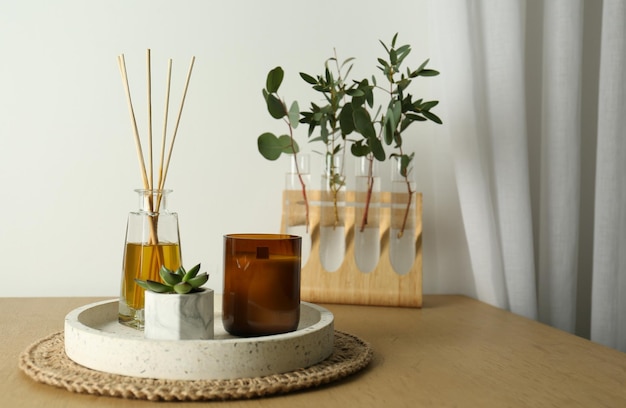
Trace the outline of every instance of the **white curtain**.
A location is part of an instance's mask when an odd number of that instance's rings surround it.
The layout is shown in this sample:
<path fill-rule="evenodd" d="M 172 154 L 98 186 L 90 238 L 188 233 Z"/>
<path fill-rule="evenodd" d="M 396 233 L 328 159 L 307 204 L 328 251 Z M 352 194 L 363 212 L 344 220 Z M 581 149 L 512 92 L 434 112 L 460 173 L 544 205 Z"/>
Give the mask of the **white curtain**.
<path fill-rule="evenodd" d="M 604 0 L 599 89 L 600 95 L 598 106 L 598 136 L 594 241 L 591 338 L 606 345 L 626 351 L 626 27 L 626 2 L 618 0 Z"/>
<path fill-rule="evenodd" d="M 622 0 L 587 1 L 579 0 L 522 1 L 518 0 L 439 0 L 430 3 L 434 23 L 431 30 L 432 46 L 437 48 L 438 68 L 442 72 L 441 111 L 445 123 L 441 130 L 443 136 L 449 138 L 464 228 L 478 299 L 579 335 L 626 352 L 626 2 Z"/>

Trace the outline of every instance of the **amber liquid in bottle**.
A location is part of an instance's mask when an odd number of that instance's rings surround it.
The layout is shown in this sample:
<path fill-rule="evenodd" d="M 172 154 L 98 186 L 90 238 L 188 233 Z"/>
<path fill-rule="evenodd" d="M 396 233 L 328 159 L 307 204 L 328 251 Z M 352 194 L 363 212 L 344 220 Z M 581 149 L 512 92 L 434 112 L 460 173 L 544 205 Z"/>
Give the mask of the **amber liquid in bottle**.
<path fill-rule="evenodd" d="M 223 304 L 223 327 L 231 334 L 239 336 L 257 336 L 283 333 L 296 330 L 298 326 L 300 313 L 300 271 L 301 267 L 300 238 L 291 240 L 289 235 L 277 235 L 272 239 L 262 240 L 263 235 L 252 235 L 241 234 L 225 237 L 225 266 Z"/>
<path fill-rule="evenodd" d="M 161 281 L 159 271 L 162 265 L 166 266 L 169 270 L 177 270 L 181 264 L 179 244 L 163 243 L 153 245 L 134 243 L 127 243 L 124 261 L 124 267 L 120 303 L 124 306 L 126 310 L 120 312 L 119 317 L 120 322 L 132 325 L 136 318 L 137 313 L 142 313 L 144 305 L 144 290 L 136 284 L 135 279 Z"/>

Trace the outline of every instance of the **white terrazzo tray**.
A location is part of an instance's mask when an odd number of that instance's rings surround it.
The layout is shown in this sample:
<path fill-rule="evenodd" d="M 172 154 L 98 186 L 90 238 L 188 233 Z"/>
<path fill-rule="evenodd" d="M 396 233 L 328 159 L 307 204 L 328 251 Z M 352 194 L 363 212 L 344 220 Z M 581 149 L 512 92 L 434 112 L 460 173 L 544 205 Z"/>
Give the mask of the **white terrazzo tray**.
<path fill-rule="evenodd" d="M 325 360 L 333 352 L 334 332 L 334 316 L 330 311 L 317 305 L 302 302 L 299 327 L 295 332 L 261 337 L 241 338 L 230 335 L 224 330 L 221 319 L 221 302 L 216 301 L 215 336 L 214 340 L 193 340 L 169 341 L 144 339 L 143 332 L 118 324 L 118 299 L 90 304 L 73 310 L 65 317 L 65 352 L 71 360 L 88 368 L 109 373 L 146 378 L 188 380 L 250 378 L 282 373 L 308 367 Z"/>

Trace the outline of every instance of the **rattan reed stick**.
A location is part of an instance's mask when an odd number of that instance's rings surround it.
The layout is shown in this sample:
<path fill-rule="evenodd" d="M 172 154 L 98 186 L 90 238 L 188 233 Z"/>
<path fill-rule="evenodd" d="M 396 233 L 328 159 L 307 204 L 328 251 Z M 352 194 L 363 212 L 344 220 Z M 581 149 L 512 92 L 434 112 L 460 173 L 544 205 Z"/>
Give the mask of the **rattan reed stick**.
<path fill-rule="evenodd" d="M 150 49 L 147 49 L 146 54 L 147 83 L 147 116 L 148 114 L 147 123 L 148 130 L 149 152 L 149 186 L 151 190 L 154 185 L 153 155 L 152 125 L 152 102 L 151 79 L 151 56 Z"/>
<path fill-rule="evenodd" d="M 149 48 L 146 53 L 148 122 L 149 161 L 150 177 L 148 178 L 147 170 L 133 106 L 124 56 L 123 54 L 118 56 L 118 63 L 122 78 L 126 94 L 133 130 L 136 148 L 144 189 L 149 190 L 156 189 L 163 190 L 182 113 L 195 60 L 195 57 L 192 57 L 188 71 L 179 110 L 177 117 L 166 160 L 164 165 L 167 128 L 171 82 L 172 59 L 168 60 L 168 65 L 165 106 L 164 119 L 159 168 L 159 175 L 158 186 L 154 186 L 153 149 L 152 126 L 151 56 Z M 161 200 L 161 196 L 156 197 L 156 202 L 153 201 L 154 197 L 152 193 L 148 198 L 149 210 L 158 213 Z M 156 223 L 150 223 L 150 242 L 154 244 L 158 244 L 158 237 L 156 227 Z"/>
<path fill-rule="evenodd" d="M 163 189 L 167 175 L 168 170 L 173 148 L 175 142 L 180 121 L 188 88 L 189 83 L 195 60 L 195 57 L 192 57 L 188 71 L 180 106 L 172 137 L 164 170 L 163 175 L 159 189 Z"/>
<path fill-rule="evenodd" d="M 122 53 L 118 58 L 119 66 L 126 94 L 128 106 L 132 124 L 137 154 L 138 157 L 143 184 L 145 189 L 149 189 L 149 184 L 146 169 L 141 142 L 139 135 L 137 124 L 133 107 L 131 95 L 124 56 Z"/>
<path fill-rule="evenodd" d="M 150 188 L 146 170 L 142 147 L 132 102 L 132 101 L 124 56 L 122 53 L 118 58 L 118 62 L 125 90 L 133 129 L 135 144 L 141 172 L 144 189 L 149 190 Z M 150 223 L 150 242 L 155 244 L 158 243 L 158 237 L 156 227 L 153 223 Z M 152 196 L 149 200 L 150 209 L 152 212 Z"/>
<path fill-rule="evenodd" d="M 169 59 L 168 64 L 166 84 L 165 102 L 164 111 L 163 127 L 161 143 L 159 171 L 159 175 L 158 186 L 164 185 L 163 177 L 164 173 L 163 164 L 164 164 L 166 141 L 167 129 L 169 110 L 169 102 L 171 85 L 171 81 L 172 59 Z"/>

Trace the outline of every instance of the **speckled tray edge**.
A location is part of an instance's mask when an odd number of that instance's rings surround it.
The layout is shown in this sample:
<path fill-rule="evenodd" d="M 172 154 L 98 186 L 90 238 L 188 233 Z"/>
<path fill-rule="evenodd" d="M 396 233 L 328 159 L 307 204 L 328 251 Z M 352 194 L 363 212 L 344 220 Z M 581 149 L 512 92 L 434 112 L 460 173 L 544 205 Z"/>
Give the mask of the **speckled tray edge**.
<path fill-rule="evenodd" d="M 117 321 L 117 300 L 113 299 L 81 306 L 68 313 L 65 320 L 65 352 L 70 359 L 81 365 L 94 370 L 129 376 L 178 380 L 192 380 L 258 377 L 285 372 L 307 367 L 324 360 L 333 352 L 334 330 L 334 315 L 323 307 L 305 302 L 301 304 L 301 323 L 296 331 L 268 336 L 243 338 L 231 336 L 224 330 L 221 321 L 221 309 L 217 304 L 215 322 L 216 340 L 163 341 L 144 339 L 142 332 L 120 325 Z"/>
<path fill-rule="evenodd" d="M 64 332 L 54 333 L 33 343 L 19 355 L 19 367 L 27 376 L 38 382 L 62 388 L 72 392 L 103 396 L 156 401 L 200 401 L 246 399 L 265 397 L 318 387 L 344 378 L 367 367 L 373 356 L 373 351 L 369 344 L 354 335 L 334 330 L 334 351 L 326 360 L 309 367 L 285 373 L 261 377 L 220 380 L 168 380 L 132 377 L 91 370 L 76 363 L 68 358 L 64 350 Z"/>

